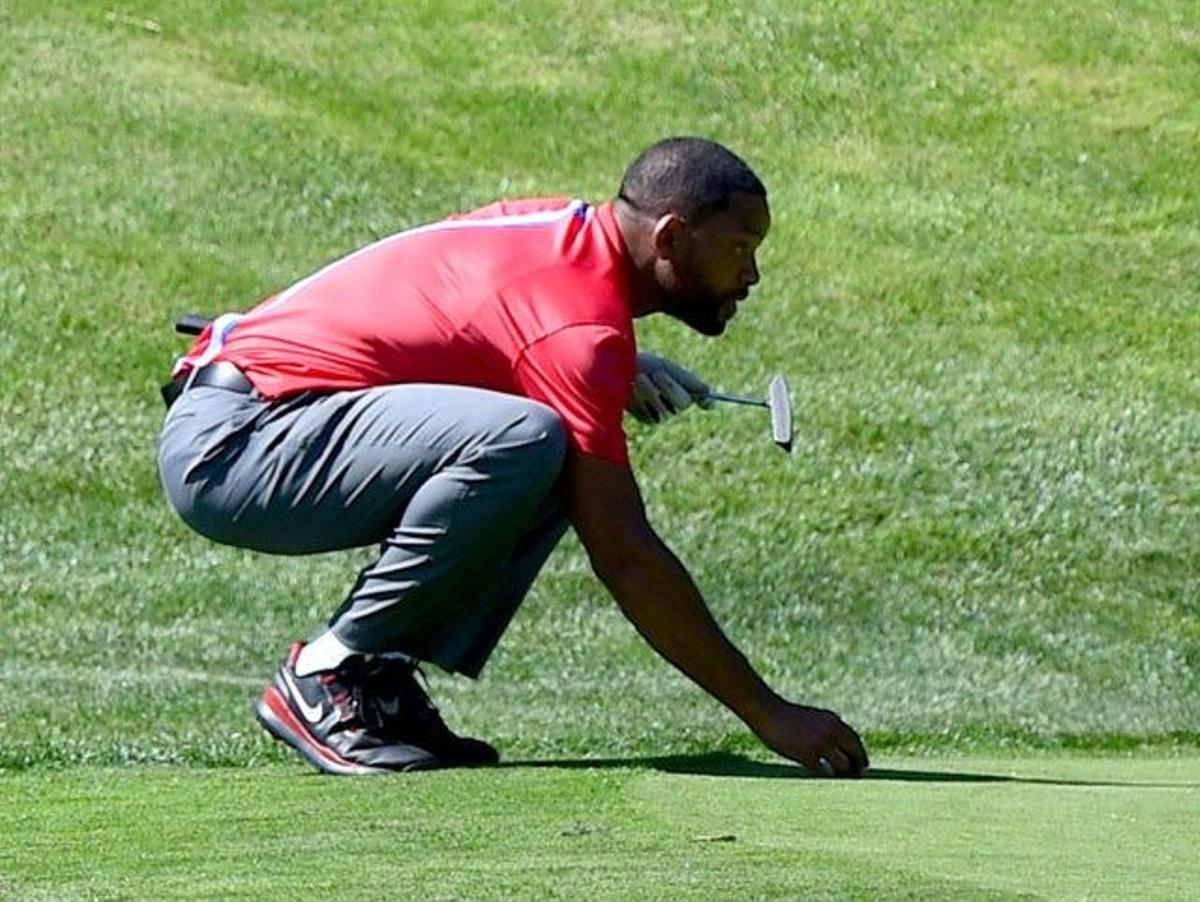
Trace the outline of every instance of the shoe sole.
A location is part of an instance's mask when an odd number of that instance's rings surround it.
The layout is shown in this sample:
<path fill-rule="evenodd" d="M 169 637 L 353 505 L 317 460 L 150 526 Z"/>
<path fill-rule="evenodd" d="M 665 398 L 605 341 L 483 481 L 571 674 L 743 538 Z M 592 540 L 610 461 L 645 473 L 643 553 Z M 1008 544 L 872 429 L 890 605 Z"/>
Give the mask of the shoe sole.
<path fill-rule="evenodd" d="M 381 768 L 350 761 L 320 742 L 294 714 L 283 695 L 274 684 L 269 684 L 255 704 L 256 719 L 275 739 L 289 746 L 320 771 L 333 775 L 350 776 L 384 775 L 401 771 L 411 771 L 432 769 L 440 766 L 436 759 L 415 762 L 402 768 Z"/>

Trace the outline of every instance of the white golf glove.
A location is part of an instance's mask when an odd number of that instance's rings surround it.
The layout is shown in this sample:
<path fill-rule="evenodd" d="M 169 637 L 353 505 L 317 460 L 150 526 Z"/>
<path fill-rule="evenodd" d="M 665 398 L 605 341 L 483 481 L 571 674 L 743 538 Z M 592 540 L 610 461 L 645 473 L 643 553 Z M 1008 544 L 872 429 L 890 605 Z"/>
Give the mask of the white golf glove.
<path fill-rule="evenodd" d="M 681 366 L 667 359 L 648 353 L 637 353 L 638 371 L 626 410 L 639 421 L 648 424 L 660 423 L 695 403 L 704 409 L 710 409 L 715 403 L 709 396 L 710 388 L 705 382 Z"/>

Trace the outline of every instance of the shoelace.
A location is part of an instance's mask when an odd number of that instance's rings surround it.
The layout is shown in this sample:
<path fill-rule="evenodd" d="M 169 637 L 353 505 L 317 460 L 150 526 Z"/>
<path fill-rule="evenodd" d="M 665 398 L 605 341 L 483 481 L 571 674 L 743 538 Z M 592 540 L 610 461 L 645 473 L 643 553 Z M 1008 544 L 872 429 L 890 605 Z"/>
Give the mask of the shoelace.
<path fill-rule="evenodd" d="M 364 724 L 360 715 L 362 710 L 362 698 L 359 686 L 353 680 L 348 685 L 335 673 L 321 676 L 321 680 L 330 694 L 330 700 L 340 717 L 332 730 L 349 730 L 361 728 Z"/>

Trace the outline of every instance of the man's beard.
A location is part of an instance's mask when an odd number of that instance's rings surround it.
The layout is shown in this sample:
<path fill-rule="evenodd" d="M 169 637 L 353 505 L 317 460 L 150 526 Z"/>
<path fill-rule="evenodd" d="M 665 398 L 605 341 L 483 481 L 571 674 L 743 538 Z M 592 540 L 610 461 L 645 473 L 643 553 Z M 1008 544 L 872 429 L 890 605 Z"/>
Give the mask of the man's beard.
<path fill-rule="evenodd" d="M 719 336 L 725 331 L 727 320 L 721 316 L 721 308 L 736 296 L 719 297 L 703 277 L 693 271 L 685 283 L 692 287 L 681 288 L 676 296 L 672 296 L 662 311 L 684 323 L 706 336 Z"/>
<path fill-rule="evenodd" d="M 693 305 L 685 307 L 681 304 L 681 309 L 668 309 L 664 311 L 704 335 L 712 337 L 719 336 L 725 331 L 727 320 L 723 319 L 720 314 L 721 302 L 711 302 L 702 307 Z"/>

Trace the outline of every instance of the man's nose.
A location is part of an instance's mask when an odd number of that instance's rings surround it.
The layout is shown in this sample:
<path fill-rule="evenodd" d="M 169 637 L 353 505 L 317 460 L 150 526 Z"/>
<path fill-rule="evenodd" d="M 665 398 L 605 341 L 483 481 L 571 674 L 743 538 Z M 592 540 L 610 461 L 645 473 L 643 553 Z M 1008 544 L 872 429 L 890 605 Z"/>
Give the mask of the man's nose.
<path fill-rule="evenodd" d="M 744 273 L 744 281 L 747 288 L 758 283 L 760 279 L 760 275 L 756 260 L 752 257 L 749 261 Z"/>

